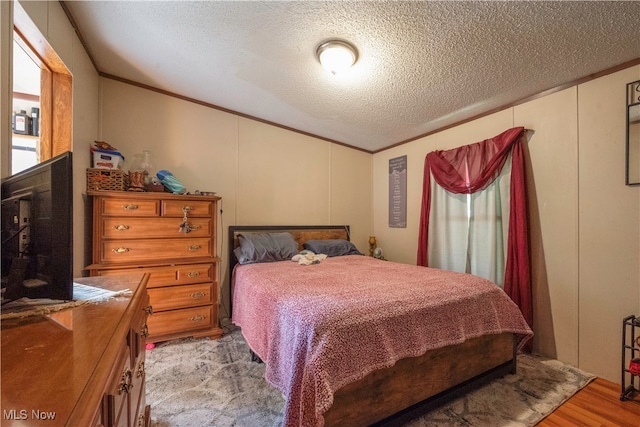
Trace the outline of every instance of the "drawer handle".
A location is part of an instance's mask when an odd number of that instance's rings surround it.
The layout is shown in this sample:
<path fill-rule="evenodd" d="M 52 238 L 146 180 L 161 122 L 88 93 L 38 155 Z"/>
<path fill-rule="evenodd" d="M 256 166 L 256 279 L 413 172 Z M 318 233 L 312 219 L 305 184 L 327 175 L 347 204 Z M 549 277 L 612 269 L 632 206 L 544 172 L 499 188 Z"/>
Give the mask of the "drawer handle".
<path fill-rule="evenodd" d="M 126 253 L 130 251 L 131 250 L 130 248 L 120 247 L 118 248 L 116 248 L 112 249 L 113 252 L 119 254 Z"/>
<path fill-rule="evenodd" d="M 136 372 L 136 377 L 138 378 L 142 377 L 145 373 L 145 362 L 143 361 L 141 361 Z"/>
<path fill-rule="evenodd" d="M 190 225 L 190 230 L 198 230 L 202 227 L 201 226 L 196 224 L 194 225 Z"/>
<path fill-rule="evenodd" d="M 197 292 L 190 294 L 190 297 L 194 299 L 199 299 L 206 296 L 206 293 L 202 292 Z"/>
<path fill-rule="evenodd" d="M 200 249 L 201 249 L 201 245 L 190 245 L 188 248 L 189 251 L 196 251 Z"/>
<path fill-rule="evenodd" d="M 147 338 L 149 335 L 148 327 L 146 323 L 142 326 L 140 333 L 142 337 Z"/>
<path fill-rule="evenodd" d="M 127 229 L 131 228 L 127 225 L 122 224 L 120 225 L 114 226 L 115 229 L 119 231 L 129 230 Z"/>
<path fill-rule="evenodd" d="M 132 373 L 131 371 L 128 367 L 122 374 L 121 380 L 119 385 L 118 386 L 118 394 L 126 393 L 130 393 L 129 392 L 133 386 L 132 383 Z"/>
<path fill-rule="evenodd" d="M 147 315 L 152 315 L 153 313 L 153 309 L 151 305 L 147 306 L 144 310 L 145 311 Z"/>
<path fill-rule="evenodd" d="M 191 321 L 194 322 L 199 322 L 206 319 L 206 316 L 202 315 L 197 315 L 199 316 L 194 316 L 188 319 Z"/>
<path fill-rule="evenodd" d="M 194 210 L 195 209 L 191 206 L 185 206 L 182 208 L 183 212 L 186 212 Z"/>
<path fill-rule="evenodd" d="M 198 277 L 201 273 L 198 271 L 192 271 L 188 273 L 187 272 L 187 277 L 191 278 Z"/>
<path fill-rule="evenodd" d="M 135 210 L 139 208 L 139 206 L 135 204 L 126 204 L 122 206 L 126 210 Z"/>

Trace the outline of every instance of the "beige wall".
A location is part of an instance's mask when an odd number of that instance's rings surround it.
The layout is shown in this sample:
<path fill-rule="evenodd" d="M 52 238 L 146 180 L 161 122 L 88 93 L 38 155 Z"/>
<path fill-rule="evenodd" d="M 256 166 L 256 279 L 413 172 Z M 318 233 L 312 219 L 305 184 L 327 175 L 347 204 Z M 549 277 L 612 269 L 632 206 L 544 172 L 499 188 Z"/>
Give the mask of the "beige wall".
<path fill-rule="evenodd" d="M 615 382 L 620 382 L 621 338 L 622 318 L 639 312 L 640 292 L 639 260 L 640 256 L 640 188 L 624 186 L 625 154 L 625 84 L 640 78 L 640 65 L 538 99 L 374 155 L 373 162 L 373 210 L 374 232 L 388 259 L 415 264 L 424 156 L 435 149 L 446 149 L 479 141 L 515 126 L 523 126 L 533 131 L 528 134 L 529 167 L 528 178 L 531 218 L 535 340 L 534 351 L 559 359 Z M 388 228 L 387 215 L 388 191 L 388 159 L 408 154 L 408 229 Z"/>
<path fill-rule="evenodd" d="M 100 93 L 101 117 L 100 138 L 118 148 L 125 156 L 125 170 L 131 162 L 134 154 L 147 150 L 152 151 L 154 169 L 168 169 L 191 191 L 214 191 L 223 199 L 218 253 L 222 256 L 224 309 L 228 309 L 227 234 L 229 225 L 350 224 L 352 232 L 352 239 L 362 252 L 368 250 L 367 240 L 371 229 L 371 155 L 314 138 L 102 77 Z"/>
<path fill-rule="evenodd" d="M 620 376 L 621 321 L 623 317 L 632 314 L 639 315 L 639 275 L 638 271 L 640 246 L 639 229 L 639 187 L 625 187 L 625 112 L 626 83 L 640 79 L 640 65 L 578 86 L 579 220 L 579 318 L 580 322 L 579 339 L 579 361 L 581 366 L 615 379 Z"/>
<path fill-rule="evenodd" d="M 577 88 L 574 87 L 513 108 L 514 122 L 532 130 L 529 135 L 528 148 L 529 155 L 527 177 L 529 195 L 534 305 L 534 328 L 536 335 L 535 347 L 538 352 L 578 365 L 578 191 Z"/>

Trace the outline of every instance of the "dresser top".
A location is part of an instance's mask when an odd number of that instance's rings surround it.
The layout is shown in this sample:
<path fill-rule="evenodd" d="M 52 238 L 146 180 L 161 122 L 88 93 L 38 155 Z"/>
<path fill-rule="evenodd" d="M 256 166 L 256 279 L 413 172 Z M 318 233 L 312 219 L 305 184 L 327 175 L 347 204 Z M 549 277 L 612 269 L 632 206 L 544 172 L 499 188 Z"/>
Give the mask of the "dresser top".
<path fill-rule="evenodd" d="M 218 196 L 215 196 L 192 194 L 183 195 L 166 192 L 146 192 L 124 191 L 88 191 L 86 195 L 93 197 L 121 198 L 148 199 L 188 200 L 218 201 L 222 198 Z"/>

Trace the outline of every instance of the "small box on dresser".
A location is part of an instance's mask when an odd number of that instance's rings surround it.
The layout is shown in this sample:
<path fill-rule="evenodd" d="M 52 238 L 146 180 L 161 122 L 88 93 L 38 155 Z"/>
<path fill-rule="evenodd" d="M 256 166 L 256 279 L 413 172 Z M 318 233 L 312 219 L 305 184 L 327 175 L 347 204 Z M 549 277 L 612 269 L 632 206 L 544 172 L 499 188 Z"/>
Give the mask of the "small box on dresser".
<path fill-rule="evenodd" d="M 93 264 L 88 267 L 92 276 L 102 276 L 143 271 L 150 274 L 148 288 L 153 314 L 147 319 L 148 331 L 147 342 L 155 342 L 189 336 L 218 338 L 223 334 L 218 322 L 218 273 L 220 260 L 217 254 L 217 229 L 216 224 L 219 196 L 179 195 L 167 193 L 141 192 L 87 192 L 93 201 Z"/>

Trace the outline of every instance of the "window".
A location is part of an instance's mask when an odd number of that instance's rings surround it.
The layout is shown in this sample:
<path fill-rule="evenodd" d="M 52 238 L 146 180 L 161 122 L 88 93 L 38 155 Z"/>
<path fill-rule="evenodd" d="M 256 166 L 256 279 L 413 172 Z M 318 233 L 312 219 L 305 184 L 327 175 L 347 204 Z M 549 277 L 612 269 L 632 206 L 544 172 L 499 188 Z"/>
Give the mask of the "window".
<path fill-rule="evenodd" d="M 421 217 L 420 222 L 417 261 L 418 265 L 429 266 L 437 265 L 441 268 L 464 271 L 490 278 L 496 282 L 504 281 L 504 290 L 520 308 L 529 325 L 533 321 L 527 201 L 527 189 L 525 180 L 524 141 L 526 132 L 523 127 L 517 127 L 480 142 L 445 151 L 439 150 L 427 154 L 425 161 Z"/>

